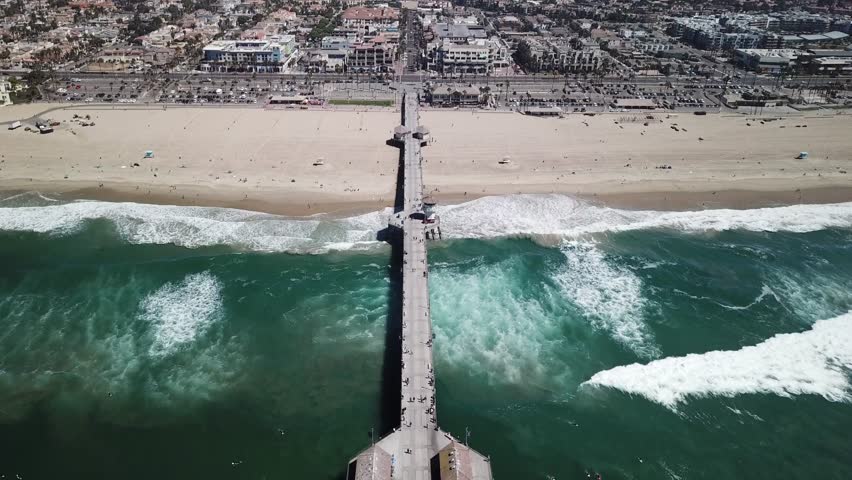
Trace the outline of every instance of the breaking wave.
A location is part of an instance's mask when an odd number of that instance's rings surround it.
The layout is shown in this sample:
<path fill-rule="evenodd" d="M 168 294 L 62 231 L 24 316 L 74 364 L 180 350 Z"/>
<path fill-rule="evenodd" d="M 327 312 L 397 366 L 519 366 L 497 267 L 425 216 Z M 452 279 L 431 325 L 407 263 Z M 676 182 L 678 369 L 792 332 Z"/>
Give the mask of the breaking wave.
<path fill-rule="evenodd" d="M 99 219 L 110 221 L 124 240 L 136 244 L 171 244 L 191 248 L 224 245 L 255 251 L 323 253 L 328 251 L 370 248 L 380 244 L 376 240 L 377 232 L 387 224 L 388 212 L 374 212 L 342 219 L 334 219 L 323 216 L 292 218 L 234 209 L 201 207 L 171 206 L 90 201 L 77 201 L 63 204 L 33 207 L 0 208 L 0 230 L 23 231 L 60 234 L 72 233 L 84 227 L 87 222 Z"/>
<path fill-rule="evenodd" d="M 370 249 L 380 245 L 376 240 L 378 232 L 387 226 L 390 209 L 339 219 L 321 215 L 293 218 L 234 209 L 81 201 L 58 204 L 39 194 L 35 200 L 15 207 L 0 207 L 0 230 L 23 231 L 63 234 L 78 231 L 87 221 L 102 219 L 112 221 L 121 236 L 133 244 L 173 244 L 190 248 L 220 245 L 228 245 L 248 250 L 277 252 L 322 253 L 332 250 Z M 665 228 L 691 232 L 732 230 L 808 232 L 831 228 L 852 228 L 852 203 L 817 205 L 804 205 L 746 210 L 714 210 L 670 212 L 622 210 L 598 206 L 564 195 L 513 195 L 482 198 L 461 204 L 439 207 L 443 231 L 447 238 L 486 238 L 512 236 L 554 236 L 562 239 L 597 233 Z"/>
<path fill-rule="evenodd" d="M 70 295 L 59 291 L 31 292 L 32 285 L 25 282 L 0 298 L 0 317 L 3 321 L 3 332 L 0 336 L 0 351 L 4 351 L 4 366 L 0 371 L 0 398 L 4 419 L 21 418 L 38 402 L 59 392 L 65 392 L 63 407 L 86 411 L 109 399 L 104 415 L 116 415 L 116 421 L 122 421 L 121 409 L 143 397 L 150 412 L 176 411 L 214 397 L 233 384 L 245 361 L 244 344 L 239 337 L 227 334 L 223 322 L 216 322 L 221 311 L 220 282 L 210 273 L 188 275 L 182 281 L 157 288 L 140 302 L 134 300 L 143 296 L 151 286 L 138 277 L 127 278 L 100 271 L 96 276 L 79 283 L 79 294 Z M 141 413 L 133 422 L 157 423 L 160 417 Z M 126 314 L 136 309 L 138 302 L 138 315 Z"/>
<path fill-rule="evenodd" d="M 168 283 L 142 300 L 140 306 L 141 318 L 153 325 L 154 339 L 149 352 L 153 355 L 167 355 L 204 333 L 221 314 L 222 302 L 220 293 L 221 285 L 217 278 L 207 272 L 187 276 L 180 284 Z"/>
<path fill-rule="evenodd" d="M 462 264 L 446 265 L 434 271 L 430 278 L 430 294 L 436 342 L 436 359 L 444 369 L 467 370 L 474 375 L 485 375 L 490 382 L 546 386 L 552 382 L 559 382 L 561 376 L 569 374 L 569 368 L 559 356 L 565 349 L 561 316 L 553 314 L 561 299 L 558 290 L 544 285 L 538 293 L 531 291 L 525 281 L 523 259 L 512 257 L 493 264 L 486 263 L 469 266 Z"/>
<path fill-rule="evenodd" d="M 621 366 L 596 373 L 580 387 L 607 387 L 642 396 L 673 410 L 689 398 L 716 396 L 732 397 L 743 394 L 772 394 L 785 397 L 800 395 L 818 395 L 830 401 L 850 401 L 852 394 L 849 373 L 852 368 L 852 312 L 834 318 L 815 322 L 811 330 L 799 333 L 778 334 L 757 345 L 744 347 L 734 351 L 716 351 L 662 359 L 643 364 Z"/>
<path fill-rule="evenodd" d="M 614 264 L 607 259 L 602 251 L 596 248 L 593 243 L 573 241 L 563 243 L 560 249 L 567 259 L 566 268 L 554 275 L 554 280 L 561 286 L 566 297 L 579 307 L 594 328 L 606 331 L 612 338 L 642 357 L 653 358 L 659 356 L 659 349 L 655 344 L 651 333 L 642 319 L 646 301 L 642 294 L 642 283 L 640 278 L 628 269 Z"/>
<path fill-rule="evenodd" d="M 462 204 L 442 207 L 439 211 L 444 232 L 450 237 L 471 238 L 522 235 L 555 235 L 563 237 L 575 237 L 587 234 L 664 228 L 691 232 L 737 230 L 774 232 L 783 231 L 803 233 L 830 228 L 852 228 L 852 203 L 812 205 L 802 205 L 744 210 L 720 209 L 674 212 L 624 210 L 598 206 L 565 195 L 549 194 L 545 195 L 517 195 L 485 197 Z"/>

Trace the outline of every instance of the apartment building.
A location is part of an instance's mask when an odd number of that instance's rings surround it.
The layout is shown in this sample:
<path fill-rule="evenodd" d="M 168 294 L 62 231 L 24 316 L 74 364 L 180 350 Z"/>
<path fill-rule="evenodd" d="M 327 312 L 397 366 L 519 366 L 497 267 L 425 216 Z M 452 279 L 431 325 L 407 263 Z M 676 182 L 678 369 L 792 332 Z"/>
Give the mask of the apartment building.
<path fill-rule="evenodd" d="M 471 38 L 461 42 L 454 42 L 448 38 L 428 43 L 425 56 L 427 69 L 446 75 L 461 75 L 474 74 L 481 75 L 494 74 L 497 68 L 506 68 L 510 65 L 509 58 L 509 48 L 505 41 L 497 37 L 490 38 Z"/>
<path fill-rule="evenodd" d="M 390 72 L 393 68 L 393 63 L 396 52 L 396 45 L 390 43 L 381 37 L 377 37 L 367 42 L 353 46 L 349 51 L 349 55 L 346 64 L 348 71 L 361 73 L 366 72 Z"/>
<path fill-rule="evenodd" d="M 351 7 L 344 11 L 342 15 L 342 26 L 349 29 L 354 29 L 362 33 L 392 29 L 397 29 L 400 17 L 398 9 L 386 7 Z"/>
<path fill-rule="evenodd" d="M 294 35 L 283 35 L 262 40 L 221 40 L 212 42 L 203 49 L 203 58 L 201 68 L 204 71 L 226 72 L 231 71 L 268 72 L 282 72 L 297 51 Z"/>
<path fill-rule="evenodd" d="M 608 60 L 609 55 L 596 46 L 585 44 L 574 44 L 564 39 L 557 39 L 541 37 L 528 37 L 520 40 L 519 49 L 522 54 L 521 62 L 524 67 L 534 72 L 589 73 L 599 71 Z"/>
<path fill-rule="evenodd" d="M 761 43 L 764 36 L 755 29 L 748 31 L 725 31 L 718 17 L 694 17 L 677 19 L 675 23 L 677 27 L 673 31 L 681 32 L 680 37 L 683 41 L 703 50 L 731 50 L 739 48 L 757 48 Z"/>

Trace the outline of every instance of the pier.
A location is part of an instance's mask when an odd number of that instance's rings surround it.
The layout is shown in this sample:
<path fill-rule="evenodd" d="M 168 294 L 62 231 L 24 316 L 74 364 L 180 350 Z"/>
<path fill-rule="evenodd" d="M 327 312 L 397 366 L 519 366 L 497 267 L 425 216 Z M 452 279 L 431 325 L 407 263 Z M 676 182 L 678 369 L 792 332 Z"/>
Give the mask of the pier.
<path fill-rule="evenodd" d="M 401 159 L 403 196 L 402 208 L 393 215 L 390 228 L 401 229 L 402 255 L 402 315 L 400 372 L 401 372 L 399 426 L 350 461 L 347 472 L 346 480 L 492 480 L 490 460 L 439 428 L 433 359 L 433 335 L 428 287 L 429 277 L 427 255 L 427 241 L 440 233 L 440 221 L 431 211 L 432 202 L 424 198 L 421 148 L 429 143 L 428 129 L 419 125 L 419 100 L 416 93 L 409 92 L 404 95 L 402 110 L 402 124 L 395 129 L 390 143 L 402 149 Z"/>

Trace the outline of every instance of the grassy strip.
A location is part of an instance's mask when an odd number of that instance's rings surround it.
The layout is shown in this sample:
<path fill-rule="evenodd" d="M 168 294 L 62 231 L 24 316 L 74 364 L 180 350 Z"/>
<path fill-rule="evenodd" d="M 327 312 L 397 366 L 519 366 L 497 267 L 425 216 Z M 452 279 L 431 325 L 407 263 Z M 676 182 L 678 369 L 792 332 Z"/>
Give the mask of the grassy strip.
<path fill-rule="evenodd" d="M 394 105 L 394 100 L 385 100 L 353 99 L 329 99 L 329 104 L 334 105 L 351 105 L 374 106 L 389 107 Z"/>

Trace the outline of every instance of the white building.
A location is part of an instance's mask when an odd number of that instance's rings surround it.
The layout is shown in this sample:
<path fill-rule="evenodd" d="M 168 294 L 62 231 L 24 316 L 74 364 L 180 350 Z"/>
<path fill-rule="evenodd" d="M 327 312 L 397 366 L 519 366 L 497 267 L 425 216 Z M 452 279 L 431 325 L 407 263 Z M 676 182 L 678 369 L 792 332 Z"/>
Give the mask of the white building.
<path fill-rule="evenodd" d="M 12 104 L 10 94 L 12 89 L 11 85 L 5 77 L 0 77 L 0 106 L 4 106 Z"/>
<path fill-rule="evenodd" d="M 348 49 L 354 46 L 358 41 L 357 35 L 353 33 L 348 33 L 350 34 L 335 35 L 323 37 L 321 41 L 321 49 Z"/>
<path fill-rule="evenodd" d="M 216 71 L 220 72 L 235 71 L 264 72 L 282 72 L 296 56 L 297 52 L 295 37 L 291 35 L 283 35 L 260 40 L 221 40 L 212 42 L 203 49 L 203 58 L 201 67 L 202 71 Z"/>
<path fill-rule="evenodd" d="M 787 68 L 806 52 L 795 49 L 737 49 L 735 52 L 735 58 L 737 63 L 747 69 L 767 73 L 777 73 L 782 71 Z"/>
<path fill-rule="evenodd" d="M 497 37 L 493 37 L 489 39 L 471 39 L 463 43 L 457 43 L 447 39 L 430 43 L 427 48 L 427 68 L 446 75 L 467 74 L 493 74 L 496 68 L 505 68 L 509 66 L 509 49 L 505 42 Z"/>

